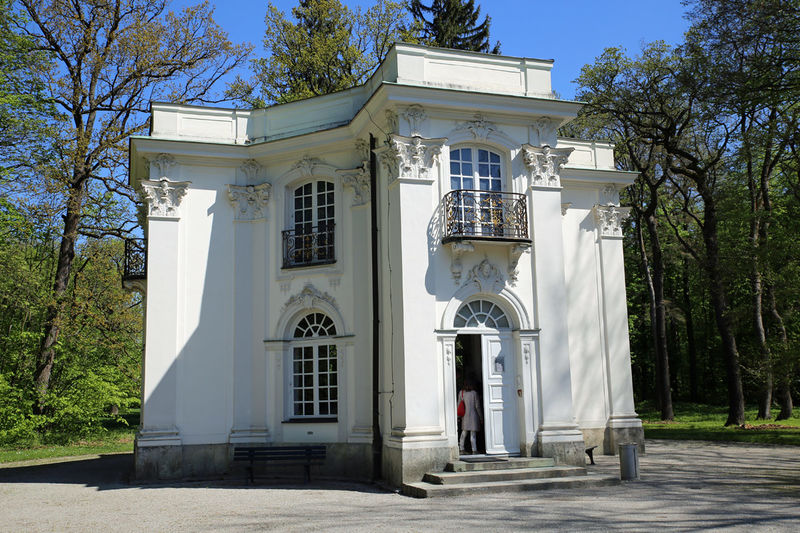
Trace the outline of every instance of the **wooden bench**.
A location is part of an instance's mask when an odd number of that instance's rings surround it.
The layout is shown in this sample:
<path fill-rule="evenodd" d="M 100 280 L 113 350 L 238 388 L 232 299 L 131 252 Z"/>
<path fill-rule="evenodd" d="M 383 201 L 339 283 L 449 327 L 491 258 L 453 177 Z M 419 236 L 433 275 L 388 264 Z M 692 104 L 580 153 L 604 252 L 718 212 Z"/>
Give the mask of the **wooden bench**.
<path fill-rule="evenodd" d="M 307 446 L 290 446 L 258 447 L 236 446 L 234 450 L 233 461 L 248 461 L 250 482 L 254 482 L 254 462 L 281 462 L 285 464 L 303 464 L 305 471 L 305 483 L 309 482 L 311 466 L 322 464 L 326 456 L 326 447 L 322 445 L 311 445 Z"/>

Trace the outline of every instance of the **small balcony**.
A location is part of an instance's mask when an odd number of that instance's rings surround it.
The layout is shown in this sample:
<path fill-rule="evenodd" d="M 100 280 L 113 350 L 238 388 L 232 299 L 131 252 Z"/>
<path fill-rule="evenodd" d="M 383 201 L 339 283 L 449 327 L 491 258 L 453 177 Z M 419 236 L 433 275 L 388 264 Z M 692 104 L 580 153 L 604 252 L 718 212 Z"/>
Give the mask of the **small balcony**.
<path fill-rule="evenodd" d="M 138 280 L 142 280 L 147 278 L 147 244 L 145 239 L 125 239 L 124 247 L 123 282 Z"/>
<path fill-rule="evenodd" d="M 479 240 L 503 242 L 531 242 L 528 232 L 527 204 L 525 195 L 511 192 L 475 190 L 454 190 L 444 196 L 445 224 L 442 242 L 445 243 L 462 240 Z"/>
<path fill-rule="evenodd" d="M 283 248 L 283 268 L 293 268 L 335 263 L 334 231 L 335 227 L 333 223 L 328 223 L 323 226 L 313 226 L 299 230 L 286 230 L 282 232 Z"/>

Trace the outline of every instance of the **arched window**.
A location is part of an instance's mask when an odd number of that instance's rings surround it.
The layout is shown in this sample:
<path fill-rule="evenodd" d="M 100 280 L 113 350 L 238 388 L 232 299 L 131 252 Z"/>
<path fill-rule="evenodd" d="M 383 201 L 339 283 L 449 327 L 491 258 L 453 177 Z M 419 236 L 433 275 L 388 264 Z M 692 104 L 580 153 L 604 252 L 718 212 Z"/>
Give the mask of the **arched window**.
<path fill-rule="evenodd" d="M 291 191 L 290 229 L 283 232 L 284 250 L 284 268 L 317 264 L 331 263 L 335 261 L 334 245 L 335 212 L 334 183 L 323 180 L 307 182 Z"/>
<path fill-rule="evenodd" d="M 505 314 L 500 307 L 490 301 L 482 300 L 477 300 L 464 304 L 460 307 L 454 319 L 454 327 L 459 328 L 486 328 L 497 329 L 510 327 L 509 322 Z"/>
<path fill-rule="evenodd" d="M 462 236 L 493 237 L 503 237 L 509 232 L 508 221 L 512 219 L 507 212 L 514 204 L 507 201 L 507 193 L 503 193 L 502 160 L 500 154 L 487 149 L 475 147 L 463 147 L 450 149 L 450 171 L 451 189 L 448 210 L 449 223 L 455 234 Z"/>
<path fill-rule="evenodd" d="M 338 412 L 337 346 L 331 342 L 331 337 L 336 336 L 336 329 L 332 320 L 324 313 L 314 312 L 303 316 L 295 328 L 293 336 L 296 341 L 292 349 L 292 417 L 325 417 L 336 416 Z"/>

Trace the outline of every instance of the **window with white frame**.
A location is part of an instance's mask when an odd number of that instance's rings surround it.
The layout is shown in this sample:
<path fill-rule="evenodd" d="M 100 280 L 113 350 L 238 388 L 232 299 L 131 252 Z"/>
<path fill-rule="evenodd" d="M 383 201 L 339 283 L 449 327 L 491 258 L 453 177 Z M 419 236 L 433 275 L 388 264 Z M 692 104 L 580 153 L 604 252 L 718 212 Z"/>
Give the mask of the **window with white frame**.
<path fill-rule="evenodd" d="M 337 347 L 331 340 L 337 333 L 333 322 L 325 313 L 313 312 L 301 318 L 294 330 L 292 348 L 292 388 L 291 413 L 294 418 L 313 417 L 335 417 L 338 412 L 338 380 Z"/>

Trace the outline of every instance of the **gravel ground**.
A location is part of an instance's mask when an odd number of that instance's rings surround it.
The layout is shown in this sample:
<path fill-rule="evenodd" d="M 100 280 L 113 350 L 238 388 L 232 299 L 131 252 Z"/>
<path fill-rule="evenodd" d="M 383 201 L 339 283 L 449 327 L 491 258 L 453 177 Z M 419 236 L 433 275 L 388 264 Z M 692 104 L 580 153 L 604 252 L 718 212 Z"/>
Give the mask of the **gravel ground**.
<path fill-rule="evenodd" d="M 309 485 L 266 482 L 249 487 L 242 479 L 207 482 L 187 482 L 164 485 L 137 485 L 127 482 L 133 458 L 130 454 L 84 457 L 45 464 L 16 463 L 0 466 L 0 531 L 240 531 L 263 530 L 294 531 L 389 531 L 624 530 L 641 531 L 658 529 L 681 530 L 800 531 L 800 447 L 665 441 L 647 441 L 647 454 L 640 457 L 641 480 L 612 487 L 415 500 L 369 485 L 329 481 L 314 481 Z M 617 457 L 599 456 L 593 472 L 619 473 Z"/>

